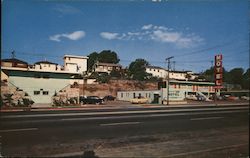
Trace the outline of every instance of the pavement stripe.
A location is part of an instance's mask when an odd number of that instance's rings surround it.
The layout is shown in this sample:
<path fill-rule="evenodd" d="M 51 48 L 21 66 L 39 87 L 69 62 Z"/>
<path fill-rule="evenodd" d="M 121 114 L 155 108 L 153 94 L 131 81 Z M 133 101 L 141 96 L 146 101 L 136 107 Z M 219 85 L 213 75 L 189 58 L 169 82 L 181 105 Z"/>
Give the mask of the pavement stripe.
<path fill-rule="evenodd" d="M 38 128 L 25 128 L 23 129 L 10 129 L 4 130 L 0 130 L 0 132 L 13 132 L 26 131 L 38 130 Z"/>
<path fill-rule="evenodd" d="M 233 110 L 231 111 L 221 111 L 207 112 L 191 113 L 173 113 L 167 114 L 169 113 L 159 114 L 150 114 L 140 115 L 124 116 L 106 116 L 96 117 L 80 118 L 70 118 L 60 119 L 63 121 L 77 121 L 94 120 L 99 120 L 112 119 L 116 119 L 133 118 L 141 118 L 156 117 L 173 116 L 184 116 L 193 115 L 210 114 L 220 114 L 231 113 L 242 112 L 242 110 Z"/>
<path fill-rule="evenodd" d="M 99 115 L 107 115 L 132 114 L 152 113 L 157 113 L 174 112 L 180 112 L 184 111 L 188 112 L 203 111 L 209 111 L 222 110 L 245 109 L 249 109 L 249 107 L 233 107 L 228 108 L 209 108 L 191 109 L 183 109 L 165 110 L 150 110 L 132 111 L 123 111 L 105 112 L 96 112 L 78 113 L 72 113 L 54 114 L 41 114 L 23 115 L 18 115 L 2 116 L 2 118 L 21 118 L 38 117 L 45 117 L 62 116 L 82 116 Z"/>
<path fill-rule="evenodd" d="M 128 125 L 135 124 L 139 124 L 142 122 L 118 122 L 116 123 L 110 123 L 104 124 L 100 124 L 100 126 L 110 126 L 123 125 Z"/>
<path fill-rule="evenodd" d="M 201 150 L 188 152 L 175 154 L 169 155 L 165 157 L 174 157 L 185 156 L 193 154 L 197 154 L 206 152 L 210 152 L 218 150 L 222 150 L 226 149 L 235 148 L 243 146 L 248 145 L 248 143 L 241 143 L 243 144 L 238 144 L 227 146 L 225 146 L 213 148 Z"/>
<path fill-rule="evenodd" d="M 190 119 L 191 121 L 204 120 L 217 119 L 221 119 L 225 117 L 204 117 L 202 118 L 192 118 Z"/>

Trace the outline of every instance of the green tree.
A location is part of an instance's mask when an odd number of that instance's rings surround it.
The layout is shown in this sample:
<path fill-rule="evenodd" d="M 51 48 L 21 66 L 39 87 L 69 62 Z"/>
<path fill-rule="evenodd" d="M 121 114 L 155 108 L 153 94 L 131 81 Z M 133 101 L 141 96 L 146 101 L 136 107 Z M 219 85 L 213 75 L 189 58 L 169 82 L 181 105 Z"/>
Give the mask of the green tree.
<path fill-rule="evenodd" d="M 122 75 L 121 71 L 116 70 L 112 70 L 110 74 L 111 77 L 120 78 L 122 77 Z"/>
<path fill-rule="evenodd" d="M 249 67 L 245 73 L 244 72 L 242 83 L 242 88 L 245 89 L 250 89 L 250 69 Z"/>
<path fill-rule="evenodd" d="M 214 77 L 215 79 L 214 74 L 215 71 L 213 66 L 203 72 L 198 78 L 201 78 L 211 82 L 214 82 Z M 228 73 L 223 66 L 222 70 L 223 68 L 223 82 L 227 82 L 230 83 L 227 81 L 231 81 L 230 73 L 229 75 Z"/>
<path fill-rule="evenodd" d="M 96 52 L 94 52 L 88 55 L 89 58 L 87 62 L 88 70 L 90 70 L 91 71 L 93 67 L 93 66 L 98 59 L 98 55 L 100 55 Z"/>
<path fill-rule="evenodd" d="M 100 76 L 97 77 L 97 81 L 100 83 L 108 83 L 110 79 L 110 75 L 106 73 L 102 73 L 98 75 Z"/>
<path fill-rule="evenodd" d="M 147 79 L 147 78 L 149 75 L 146 71 L 146 66 L 150 65 L 149 64 L 146 60 L 142 59 L 136 59 L 136 60 L 130 63 L 129 68 L 129 74 L 130 78 L 134 79 L 135 80 L 139 80 L 141 81 Z"/>
<path fill-rule="evenodd" d="M 231 76 L 232 82 L 231 80 L 232 84 L 235 84 L 242 85 L 243 77 L 244 70 L 241 68 L 235 68 L 229 71 L 229 75 Z"/>
<path fill-rule="evenodd" d="M 116 64 L 119 63 L 120 59 L 118 57 L 116 52 L 109 50 L 104 50 L 100 52 L 98 56 L 98 60 L 99 62 L 110 63 Z"/>

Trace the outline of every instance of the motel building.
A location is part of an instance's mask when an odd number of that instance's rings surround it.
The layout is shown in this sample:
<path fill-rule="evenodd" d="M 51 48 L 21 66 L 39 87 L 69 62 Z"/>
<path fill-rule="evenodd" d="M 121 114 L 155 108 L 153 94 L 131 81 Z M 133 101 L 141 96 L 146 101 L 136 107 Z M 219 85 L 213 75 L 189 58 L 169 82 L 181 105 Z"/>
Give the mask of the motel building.
<path fill-rule="evenodd" d="M 58 65 L 57 63 L 53 63 L 48 61 L 41 61 L 37 62 L 32 65 L 28 65 L 28 63 L 24 61 L 14 58 L 1 60 L 1 82 L 6 82 L 9 88 L 17 88 L 28 94 L 34 102 L 34 104 L 48 104 L 52 103 L 52 96 L 57 92 L 68 86 L 75 81 L 74 76 L 78 75 L 82 75 L 83 73 L 87 71 L 87 61 L 88 57 L 83 56 L 64 55 L 64 66 Z"/>
<path fill-rule="evenodd" d="M 209 96 L 215 93 L 214 84 L 215 83 L 209 82 L 204 82 L 186 81 L 174 80 L 170 80 L 169 94 L 169 98 L 170 104 L 186 103 L 186 98 L 187 98 L 193 95 L 199 95 L 203 96 L 208 100 L 209 100 Z M 136 98 L 140 96 L 141 97 L 148 98 L 149 102 L 149 103 L 153 103 L 166 104 L 167 98 L 167 85 L 164 86 L 160 87 L 159 86 L 158 90 L 146 90 L 126 91 L 118 91 L 117 94 L 117 99 L 123 101 L 131 101 L 131 99 Z"/>

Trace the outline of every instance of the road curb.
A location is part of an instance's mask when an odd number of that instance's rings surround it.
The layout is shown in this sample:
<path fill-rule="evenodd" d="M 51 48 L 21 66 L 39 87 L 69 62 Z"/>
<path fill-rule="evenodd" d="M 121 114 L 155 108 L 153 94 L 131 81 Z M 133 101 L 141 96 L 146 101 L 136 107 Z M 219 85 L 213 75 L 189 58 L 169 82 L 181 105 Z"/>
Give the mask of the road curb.
<path fill-rule="evenodd" d="M 21 108 L 15 109 L 1 109 L 0 112 L 17 112 L 32 111 L 30 112 L 37 111 L 64 111 L 83 110 L 88 110 L 105 109 L 109 110 L 116 109 L 129 109 L 141 107 L 142 108 L 188 108 L 207 107 L 214 107 L 233 106 L 249 106 L 249 103 L 226 103 L 224 104 L 200 104 L 182 105 L 165 105 L 153 104 L 155 105 L 149 104 L 139 104 L 135 107 L 131 107 L 113 106 L 97 106 L 89 105 L 78 107 L 73 107 L 69 108 L 65 107 L 49 108 L 36 108 L 26 109 L 28 108 L 22 109 Z"/>

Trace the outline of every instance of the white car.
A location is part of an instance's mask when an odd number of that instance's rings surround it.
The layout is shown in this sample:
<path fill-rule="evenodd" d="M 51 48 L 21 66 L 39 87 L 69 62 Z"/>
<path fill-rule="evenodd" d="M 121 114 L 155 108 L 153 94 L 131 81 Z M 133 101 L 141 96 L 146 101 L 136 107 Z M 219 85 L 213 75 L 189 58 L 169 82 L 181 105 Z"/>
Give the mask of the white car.
<path fill-rule="evenodd" d="M 131 103 L 134 104 L 142 104 L 149 103 L 149 102 L 148 98 L 140 97 L 135 98 L 131 99 Z"/>
<path fill-rule="evenodd" d="M 187 94 L 186 99 L 191 100 L 197 100 L 197 97 L 194 95 L 188 95 Z"/>
<path fill-rule="evenodd" d="M 242 96 L 241 99 L 244 100 L 248 100 L 248 102 L 250 98 L 246 96 Z"/>

